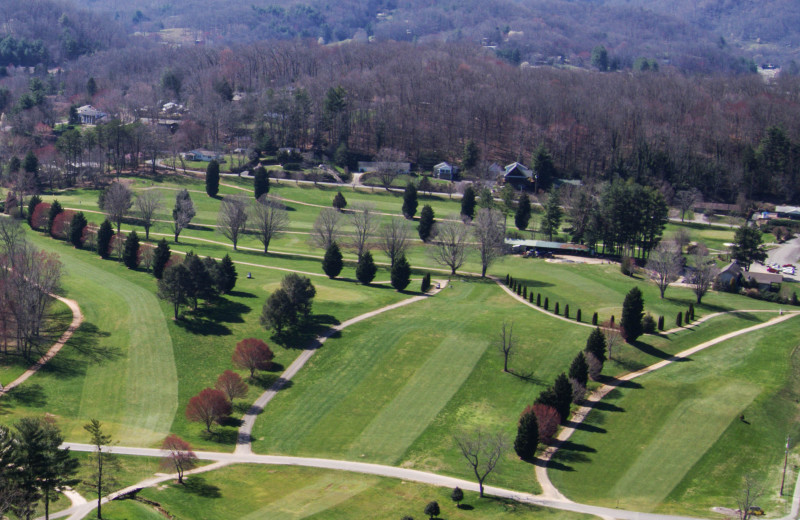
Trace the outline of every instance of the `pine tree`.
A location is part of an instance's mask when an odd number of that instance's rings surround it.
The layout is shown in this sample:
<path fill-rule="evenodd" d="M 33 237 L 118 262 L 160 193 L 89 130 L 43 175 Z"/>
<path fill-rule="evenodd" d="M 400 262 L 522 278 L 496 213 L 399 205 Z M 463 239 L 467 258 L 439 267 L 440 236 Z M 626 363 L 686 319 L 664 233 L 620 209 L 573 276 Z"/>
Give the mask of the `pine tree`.
<path fill-rule="evenodd" d="M 73 217 L 70 224 L 70 231 L 69 240 L 73 245 L 75 247 L 79 249 L 82 247 L 82 239 L 84 230 L 88 224 L 83 212 L 78 212 Z"/>
<path fill-rule="evenodd" d="M 37 195 L 34 195 L 30 197 L 28 204 L 28 208 L 26 218 L 29 226 L 32 226 L 32 218 L 36 205 L 42 202 L 41 198 Z"/>
<path fill-rule="evenodd" d="M 576 321 L 581 322 L 582 320 L 582 313 L 581 309 L 578 309 L 576 313 Z"/>
<path fill-rule="evenodd" d="M 410 284 L 411 268 L 404 254 L 395 263 L 391 271 L 391 285 L 398 291 L 402 291 Z"/>
<path fill-rule="evenodd" d="M 475 191 L 471 185 L 465 189 L 462 199 L 461 204 L 461 214 L 462 218 L 473 219 L 475 212 L 476 198 Z"/>
<path fill-rule="evenodd" d="M 564 317 L 569 318 L 570 313 L 569 304 L 566 304 L 565 306 L 564 313 Z"/>
<path fill-rule="evenodd" d="M 566 375 L 562 372 L 556 379 L 554 383 L 553 389 L 556 395 L 556 409 L 564 422 L 568 419 L 572 402 L 572 398 L 573 390 L 570 382 Z"/>
<path fill-rule="evenodd" d="M 622 312 L 621 325 L 625 334 L 625 338 L 628 343 L 632 343 L 643 333 L 642 324 L 642 320 L 644 313 L 644 302 L 642 294 L 638 287 L 633 287 L 627 294 L 623 303 Z"/>
<path fill-rule="evenodd" d="M 340 212 L 347 206 L 347 202 L 340 190 L 334 197 L 332 203 L 333 208 Z"/>
<path fill-rule="evenodd" d="M 54 223 L 57 216 L 63 211 L 63 206 L 57 201 L 59 200 L 54 200 L 49 209 L 48 216 L 47 226 L 47 230 L 48 234 L 51 232 L 53 223 Z"/>
<path fill-rule="evenodd" d="M 260 199 L 262 195 L 268 194 L 270 189 L 270 183 L 268 171 L 262 166 L 260 166 L 255 169 L 254 176 L 254 193 L 256 200 Z"/>
<path fill-rule="evenodd" d="M 106 259 L 110 256 L 110 246 L 111 240 L 114 234 L 112 225 L 107 218 L 100 226 L 98 230 L 97 237 L 98 254 L 99 254 L 101 258 Z"/>
<path fill-rule="evenodd" d="M 536 300 L 536 305 L 539 307 L 541 307 L 541 294 L 539 293 L 537 293 Z"/>
<path fill-rule="evenodd" d="M 230 256 L 226 254 L 220 263 L 219 269 L 220 271 L 220 277 L 217 283 L 217 288 L 220 294 L 226 294 L 233 290 L 236 284 L 237 278 L 238 277 L 235 266 Z"/>
<path fill-rule="evenodd" d="M 206 170 L 205 185 L 207 194 L 211 197 L 216 197 L 219 191 L 220 173 L 220 169 L 218 161 L 214 159 L 215 160 L 210 161 Z"/>
<path fill-rule="evenodd" d="M 664 316 L 659 316 L 658 323 L 658 329 L 659 331 L 663 331 L 664 329 Z"/>
<path fill-rule="evenodd" d="M 514 442 L 514 450 L 521 459 L 528 461 L 533 460 L 539 442 L 538 425 L 536 416 L 531 407 L 527 407 L 519 419 L 517 435 Z"/>
<path fill-rule="evenodd" d="M 588 379 L 588 365 L 584 352 L 579 352 L 573 360 L 569 369 L 569 379 L 573 379 L 586 386 Z"/>
<path fill-rule="evenodd" d="M 549 308 L 549 297 L 545 297 L 544 308 L 546 310 L 550 309 Z"/>
<path fill-rule="evenodd" d="M 139 239 L 136 231 L 132 231 L 126 238 L 124 247 L 123 258 L 123 262 L 126 267 L 130 269 L 137 269 L 139 262 L 138 254 L 139 248 Z"/>
<path fill-rule="evenodd" d="M 418 195 L 416 186 L 413 183 L 409 182 L 406 187 L 404 192 L 403 199 L 402 211 L 405 218 L 411 220 L 416 214 L 418 203 Z"/>
<path fill-rule="evenodd" d="M 689 314 L 692 321 L 696 320 L 695 319 L 695 309 L 694 304 L 690 302 L 689 307 Z"/>
<path fill-rule="evenodd" d="M 589 336 L 586 343 L 585 352 L 593 354 L 601 363 L 606 361 L 606 342 L 605 335 L 599 327 L 593 330 Z"/>
<path fill-rule="evenodd" d="M 356 277 L 361 284 L 365 285 L 369 285 L 375 277 L 377 269 L 370 251 L 366 251 L 359 259 L 356 269 Z"/>
<path fill-rule="evenodd" d="M 434 211 L 430 205 L 425 205 L 422 209 L 420 216 L 418 228 L 419 237 L 423 242 L 427 242 L 430 237 L 433 230 L 434 222 Z"/>
<path fill-rule="evenodd" d="M 560 309 L 559 304 L 559 302 L 556 302 L 554 312 L 556 313 L 554 314 L 559 314 Z"/>
<path fill-rule="evenodd" d="M 322 266 L 323 270 L 327 276 L 332 279 L 339 275 L 343 268 L 343 261 L 341 252 L 337 243 L 334 240 L 327 249 L 322 262 Z"/>
<path fill-rule="evenodd" d="M 161 279 L 165 268 L 170 258 L 170 249 L 166 239 L 162 238 L 158 243 L 154 252 L 153 267 L 153 274 L 156 279 Z"/>
<path fill-rule="evenodd" d="M 425 293 L 429 291 L 431 286 L 431 280 L 430 273 L 426 273 L 423 277 L 422 279 L 421 286 L 421 293 Z"/>
<path fill-rule="evenodd" d="M 598 323 L 598 313 L 596 312 L 594 312 L 592 318 L 591 324 L 595 327 Z"/>
<path fill-rule="evenodd" d="M 517 207 L 515 215 L 515 225 L 520 231 L 527 229 L 531 215 L 531 208 L 530 199 L 526 193 L 523 193 L 520 198 Z"/>

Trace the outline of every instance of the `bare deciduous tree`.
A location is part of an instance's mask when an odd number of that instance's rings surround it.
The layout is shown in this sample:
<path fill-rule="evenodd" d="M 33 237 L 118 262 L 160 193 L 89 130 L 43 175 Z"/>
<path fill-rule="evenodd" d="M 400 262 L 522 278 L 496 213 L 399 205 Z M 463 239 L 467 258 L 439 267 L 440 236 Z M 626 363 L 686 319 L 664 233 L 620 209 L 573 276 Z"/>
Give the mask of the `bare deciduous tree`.
<path fill-rule="evenodd" d="M 451 269 L 451 275 L 455 275 L 458 268 L 463 264 L 466 254 L 468 230 L 467 226 L 459 220 L 459 216 L 452 216 L 447 220 L 435 223 L 435 234 L 436 238 L 431 253 L 436 262 Z"/>
<path fill-rule="evenodd" d="M 127 185 L 117 181 L 108 186 L 101 196 L 100 207 L 107 213 L 110 220 L 116 224 L 116 232 L 120 232 L 121 221 L 132 206 L 132 194 Z"/>
<path fill-rule="evenodd" d="M 161 201 L 162 200 L 161 193 L 157 190 L 146 190 L 136 197 L 134 204 L 135 204 L 137 217 L 141 220 L 142 224 L 145 229 L 146 235 L 145 239 L 149 241 L 149 231 L 154 221 L 155 214 L 163 207 Z"/>
<path fill-rule="evenodd" d="M 341 214 L 333 208 L 323 208 L 316 219 L 312 229 L 311 240 L 316 246 L 322 249 L 327 250 L 333 242 L 335 242 L 339 235 L 341 224 L 340 220 Z"/>
<path fill-rule="evenodd" d="M 699 244 L 691 256 L 691 263 L 694 269 L 691 280 L 698 304 L 700 304 L 703 297 L 708 291 L 719 273 L 719 269 L 714 261 L 709 254 L 707 247 L 703 244 Z"/>
<path fill-rule="evenodd" d="M 378 225 L 378 218 L 373 211 L 371 206 L 367 204 L 354 204 L 352 210 L 353 212 L 350 218 L 350 222 L 354 229 L 354 234 L 352 238 L 352 246 L 355 250 L 359 259 L 367 249 L 369 240 L 371 239 Z"/>
<path fill-rule="evenodd" d="M 264 245 L 264 253 L 268 253 L 268 247 L 272 239 L 284 231 L 288 228 L 289 220 L 288 214 L 284 206 L 276 200 L 269 198 L 265 193 L 259 200 L 254 202 L 251 207 L 251 219 L 258 235 L 259 239 Z"/>
<path fill-rule="evenodd" d="M 375 156 L 375 164 L 376 172 L 380 181 L 384 188 L 389 188 L 394 180 L 399 175 L 399 164 L 405 160 L 405 154 L 401 151 L 388 148 L 381 148 Z"/>
<path fill-rule="evenodd" d="M 225 196 L 222 201 L 218 214 L 217 221 L 218 226 L 217 230 L 232 242 L 234 250 L 237 250 L 237 246 L 240 235 L 245 232 L 248 216 L 246 198 L 239 196 Z"/>
<path fill-rule="evenodd" d="M 394 266 L 396 260 L 405 254 L 408 247 L 410 236 L 410 229 L 406 219 L 393 218 L 381 229 L 380 236 L 380 241 L 379 245 L 382 251 L 389 257 L 391 265 Z"/>
<path fill-rule="evenodd" d="M 682 258 L 679 247 L 674 242 L 662 240 L 650 254 L 647 266 L 650 276 L 658 285 L 662 299 L 670 283 L 675 282 L 678 278 L 682 268 Z"/>
<path fill-rule="evenodd" d="M 182 230 L 188 226 L 192 219 L 196 215 L 188 190 L 184 189 L 176 194 L 176 203 L 172 213 L 173 219 L 173 225 L 174 239 L 177 244 L 178 238 Z"/>
<path fill-rule="evenodd" d="M 503 371 L 507 373 L 509 372 L 508 366 L 508 362 L 514 346 L 513 335 L 513 322 L 509 322 L 503 321 L 502 326 L 501 324 L 500 338 L 497 345 L 498 349 L 504 356 L 504 367 Z"/>
<path fill-rule="evenodd" d="M 696 204 L 702 201 L 702 194 L 696 189 L 689 190 L 681 190 L 676 193 L 674 198 L 674 202 L 681 212 L 681 222 L 683 222 L 687 211 L 693 210 Z"/>
<path fill-rule="evenodd" d="M 481 260 L 482 269 L 481 276 L 485 278 L 488 267 L 493 263 L 495 259 L 502 255 L 503 251 L 505 232 L 504 216 L 498 209 L 479 209 L 478 215 L 473 223 L 473 233 L 477 242 L 477 247 Z"/>
<path fill-rule="evenodd" d="M 763 489 L 761 485 L 752 474 L 746 474 L 743 479 L 742 486 L 736 499 L 739 510 L 738 512 L 740 520 L 747 520 L 751 516 L 751 512 L 750 508 L 756 505 L 756 503 L 763 493 Z"/>
<path fill-rule="evenodd" d="M 165 439 L 162 445 L 162 450 L 166 453 L 162 460 L 162 466 L 166 469 L 174 469 L 178 477 L 178 483 L 182 484 L 185 471 L 196 466 L 197 457 L 193 451 L 191 445 L 186 441 L 176 435 L 172 434 Z"/>
<path fill-rule="evenodd" d="M 508 448 L 508 441 L 502 433 L 490 434 L 480 429 L 470 432 L 466 432 L 456 435 L 454 439 L 463 456 L 473 471 L 479 484 L 480 497 L 483 497 L 484 487 L 484 482 L 490 473 L 494 470 L 501 458 Z"/>

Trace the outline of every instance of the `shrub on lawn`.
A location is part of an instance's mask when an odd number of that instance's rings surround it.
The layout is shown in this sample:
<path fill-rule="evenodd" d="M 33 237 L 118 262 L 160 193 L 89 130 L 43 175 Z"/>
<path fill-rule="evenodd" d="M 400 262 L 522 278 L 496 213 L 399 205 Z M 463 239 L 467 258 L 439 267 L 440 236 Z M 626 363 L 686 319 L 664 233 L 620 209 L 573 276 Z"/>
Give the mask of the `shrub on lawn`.
<path fill-rule="evenodd" d="M 679 311 L 676 317 L 676 322 L 675 322 L 677 327 L 681 327 L 682 325 L 682 312 Z"/>
<path fill-rule="evenodd" d="M 564 317 L 569 318 L 570 313 L 569 304 L 566 304 L 565 306 L 564 313 Z"/>
<path fill-rule="evenodd" d="M 578 309 L 576 313 L 576 321 L 581 322 L 582 320 L 581 309 Z"/>
<path fill-rule="evenodd" d="M 536 305 L 539 307 L 541 307 L 541 297 L 540 293 L 537 293 L 536 300 Z"/>
<path fill-rule="evenodd" d="M 659 316 L 658 323 L 658 329 L 659 331 L 663 331 L 664 329 L 664 316 Z"/>
<path fill-rule="evenodd" d="M 559 314 L 560 312 L 559 302 L 556 302 L 554 312 L 556 313 L 554 314 Z"/>
<path fill-rule="evenodd" d="M 591 322 L 592 325 L 596 326 L 598 322 L 598 313 L 594 311 Z"/>
<path fill-rule="evenodd" d="M 547 297 L 545 297 L 544 308 L 546 310 L 548 310 L 549 306 L 549 298 Z"/>
<path fill-rule="evenodd" d="M 656 323 L 654 319 L 650 314 L 646 314 L 642 321 L 642 329 L 645 334 L 651 334 L 655 333 L 656 329 Z"/>
<path fill-rule="evenodd" d="M 430 273 L 426 273 L 423 277 L 422 279 L 421 286 L 421 293 L 425 293 L 429 290 L 431 286 L 431 282 Z"/>

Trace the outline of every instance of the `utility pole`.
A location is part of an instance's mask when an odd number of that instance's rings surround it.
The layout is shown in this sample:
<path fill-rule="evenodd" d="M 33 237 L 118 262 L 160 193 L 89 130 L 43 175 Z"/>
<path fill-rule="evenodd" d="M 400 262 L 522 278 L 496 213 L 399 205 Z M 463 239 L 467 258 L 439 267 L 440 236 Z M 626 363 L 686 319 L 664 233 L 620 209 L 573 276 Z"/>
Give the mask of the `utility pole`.
<path fill-rule="evenodd" d="M 784 485 L 788 460 L 788 455 L 790 439 L 788 435 L 787 437 L 785 449 L 785 458 L 783 472 L 782 480 L 780 490 L 780 496 L 783 496 Z"/>

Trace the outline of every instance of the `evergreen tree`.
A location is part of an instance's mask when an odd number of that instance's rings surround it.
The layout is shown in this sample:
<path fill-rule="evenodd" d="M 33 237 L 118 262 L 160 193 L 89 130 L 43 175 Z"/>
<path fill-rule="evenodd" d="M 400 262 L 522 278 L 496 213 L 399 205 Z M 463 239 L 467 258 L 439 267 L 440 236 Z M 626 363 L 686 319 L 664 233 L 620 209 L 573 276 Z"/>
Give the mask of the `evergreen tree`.
<path fill-rule="evenodd" d="M 262 195 L 268 194 L 270 189 L 270 184 L 269 175 L 267 171 L 263 166 L 260 166 L 255 169 L 254 174 L 254 189 L 256 201 L 260 199 Z"/>
<path fill-rule="evenodd" d="M 536 178 L 536 190 L 548 190 L 557 174 L 553 158 L 543 144 L 540 144 L 533 156 L 532 161 L 532 168 Z"/>
<path fill-rule="evenodd" d="M 97 241 L 98 253 L 103 259 L 107 259 L 110 255 L 110 246 L 111 240 L 114 234 L 113 227 L 107 218 L 100 226 L 97 233 Z"/>
<path fill-rule="evenodd" d="M 206 170 L 205 185 L 207 194 L 211 197 L 216 197 L 219 191 L 220 173 L 220 169 L 218 161 L 214 159 L 209 162 Z"/>
<path fill-rule="evenodd" d="M 521 416 L 518 425 L 518 429 L 514 444 L 514 450 L 521 459 L 528 461 L 533 460 L 539 442 L 538 425 L 536 416 L 531 407 L 527 407 Z"/>
<path fill-rule="evenodd" d="M 681 327 L 682 325 L 682 318 L 683 316 L 682 312 L 679 311 L 677 314 L 676 319 L 676 325 L 677 327 Z"/>
<path fill-rule="evenodd" d="M 425 205 L 422 209 L 420 216 L 418 228 L 419 237 L 423 242 L 427 242 L 430 237 L 433 230 L 434 222 L 434 211 L 430 205 Z"/>
<path fill-rule="evenodd" d="M 418 195 L 416 186 L 413 183 L 409 182 L 406 187 L 404 192 L 403 199 L 402 211 L 405 218 L 410 220 L 416 215 L 418 204 Z"/>
<path fill-rule="evenodd" d="M 517 207 L 515 215 L 515 226 L 520 230 L 524 230 L 528 227 L 531 215 L 531 205 L 529 196 L 525 193 L 523 193 L 520 198 Z"/>
<path fill-rule="evenodd" d="M 560 196 L 558 190 L 554 190 L 549 196 L 544 208 L 545 213 L 540 226 L 541 232 L 548 234 L 551 241 L 554 234 L 557 234 L 560 228 L 563 213 L 560 204 Z"/>
<path fill-rule="evenodd" d="M 217 288 L 220 294 L 226 294 L 233 290 L 236 284 L 237 278 L 238 277 L 234 263 L 227 253 L 223 258 L 219 265 L 220 277 L 218 281 Z"/>
<path fill-rule="evenodd" d="M 391 271 L 391 285 L 398 291 L 402 291 L 410 284 L 411 268 L 404 254 L 395 263 Z"/>
<path fill-rule="evenodd" d="M 423 277 L 422 279 L 421 286 L 421 292 L 424 293 L 428 292 L 429 289 L 430 291 L 431 284 L 431 280 L 430 273 L 426 273 Z"/>
<path fill-rule="evenodd" d="M 369 285 L 376 275 L 377 269 L 370 252 L 366 251 L 359 259 L 356 269 L 356 277 L 361 284 L 365 285 Z"/>
<path fill-rule="evenodd" d="M 69 242 L 73 244 L 73 246 L 80 249 L 82 245 L 83 232 L 87 225 L 88 224 L 83 212 L 78 212 L 73 217 L 70 224 Z"/>
<path fill-rule="evenodd" d="M 475 214 L 476 197 L 475 192 L 471 185 L 465 189 L 462 199 L 461 204 L 461 214 L 462 218 L 473 219 Z"/>
<path fill-rule="evenodd" d="M 47 232 L 50 233 L 52 229 L 52 226 L 56 218 L 59 214 L 63 212 L 63 208 L 58 200 L 54 200 L 49 209 L 48 215 L 47 228 Z"/>
<path fill-rule="evenodd" d="M 477 166 L 480 156 L 480 151 L 476 143 L 471 139 L 466 142 L 462 156 L 462 166 L 465 171 L 471 170 Z"/>
<path fill-rule="evenodd" d="M 36 155 L 35 155 L 31 149 L 26 155 L 22 163 L 22 167 L 26 173 L 30 175 L 33 179 L 35 183 L 38 183 L 39 161 Z"/>
<path fill-rule="evenodd" d="M 633 287 L 627 294 L 623 303 L 621 325 L 624 331 L 626 342 L 631 343 L 643 334 L 642 319 L 644 315 L 644 302 L 642 294 L 638 287 Z"/>
<path fill-rule="evenodd" d="M 339 275 L 341 273 L 343 266 L 343 261 L 341 252 L 337 243 L 334 240 L 327 249 L 322 262 L 322 266 L 323 270 L 327 276 L 332 279 Z"/>
<path fill-rule="evenodd" d="M 557 406 L 558 402 L 557 396 L 553 387 L 551 386 L 541 392 L 537 398 L 534 402 L 536 404 L 540 404 L 552 407 L 553 409 L 558 410 Z"/>
<path fill-rule="evenodd" d="M 188 281 L 187 297 L 193 307 L 193 311 L 197 309 L 199 300 L 209 301 L 216 296 L 217 292 L 214 286 L 214 282 L 202 259 L 192 251 L 186 255 L 184 263 L 188 271 L 189 276 Z"/>
<path fill-rule="evenodd" d="M 334 197 L 332 203 L 333 208 L 340 212 L 347 206 L 347 202 L 340 190 Z"/>
<path fill-rule="evenodd" d="M 137 269 L 139 262 L 138 254 L 139 248 L 139 239 L 136 231 L 132 231 L 126 238 L 124 247 L 123 258 L 123 262 L 126 267 L 130 269 Z"/>
<path fill-rule="evenodd" d="M 561 416 L 562 421 L 566 421 L 569 417 L 573 391 L 572 386 L 566 375 L 562 372 L 556 379 L 553 387 L 556 397 L 556 409 Z"/>
<path fill-rule="evenodd" d="M 607 359 L 606 354 L 606 339 L 604 334 L 601 329 L 598 327 L 592 331 L 587 340 L 586 346 L 584 350 L 585 352 L 593 354 L 598 361 L 603 362 Z"/>
<path fill-rule="evenodd" d="M 32 226 L 32 218 L 36 205 L 42 202 L 41 198 L 37 195 L 32 195 L 29 200 L 27 212 L 26 219 L 29 225 Z"/>
<path fill-rule="evenodd" d="M 158 243 L 154 252 L 153 267 L 153 274 L 156 279 L 161 279 L 165 268 L 170 258 L 170 248 L 165 238 L 162 238 Z"/>
<path fill-rule="evenodd" d="M 573 379 L 586 386 L 588 379 L 588 364 L 583 352 L 579 352 L 573 360 L 569 369 L 569 379 Z"/>
<path fill-rule="evenodd" d="M 451 499 L 458 505 L 456 506 L 460 508 L 460 504 L 459 503 L 463 500 L 464 496 L 463 492 L 459 487 L 455 487 L 452 492 L 451 495 Z"/>

